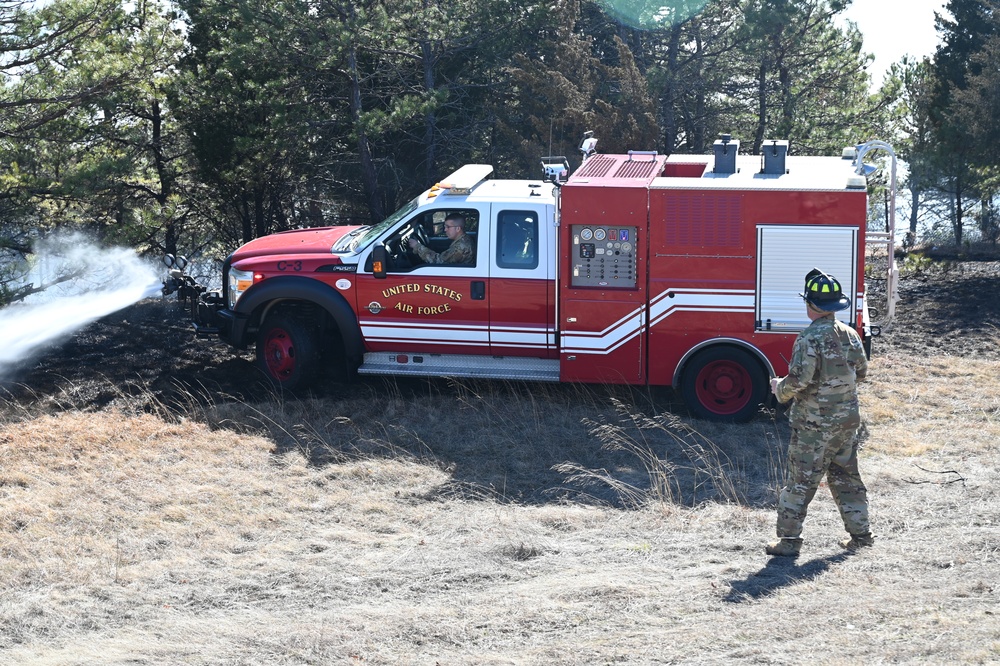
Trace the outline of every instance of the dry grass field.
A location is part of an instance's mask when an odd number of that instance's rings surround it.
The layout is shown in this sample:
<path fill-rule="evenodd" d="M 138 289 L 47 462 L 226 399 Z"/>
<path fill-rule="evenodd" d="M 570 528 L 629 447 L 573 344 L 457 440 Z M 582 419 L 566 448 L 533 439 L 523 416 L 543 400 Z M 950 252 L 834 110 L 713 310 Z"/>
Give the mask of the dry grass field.
<path fill-rule="evenodd" d="M 996 286 L 996 265 L 907 277 L 898 328 L 876 342 L 876 356 L 862 394 L 865 422 L 862 470 L 870 489 L 876 547 L 851 555 L 838 548 L 843 529 L 828 491 L 821 489 L 807 518 L 804 553 L 796 560 L 769 559 L 762 547 L 773 535 L 774 503 L 789 428 L 783 413 L 764 410 L 750 425 L 726 426 L 691 420 L 669 391 L 487 383 L 369 381 L 300 400 L 250 400 L 232 390 L 178 384 L 168 395 L 140 368 L 116 377 L 109 357 L 90 383 L 62 367 L 57 382 L 28 371 L 0 397 L 0 664 L 720 664 L 1000 663 L 1000 451 L 1000 353 L 994 300 L 956 324 L 950 298 Z M 78 340 L 70 345 L 77 360 L 99 354 Z"/>

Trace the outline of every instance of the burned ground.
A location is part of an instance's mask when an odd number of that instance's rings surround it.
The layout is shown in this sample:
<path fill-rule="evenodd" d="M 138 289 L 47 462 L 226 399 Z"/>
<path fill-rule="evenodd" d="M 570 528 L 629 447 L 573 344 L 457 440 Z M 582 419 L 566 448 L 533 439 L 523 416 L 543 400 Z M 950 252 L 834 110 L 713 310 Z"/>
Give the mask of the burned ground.
<path fill-rule="evenodd" d="M 212 392 L 231 392 L 241 385 L 239 378 L 252 368 L 250 360 L 241 358 L 219 341 L 197 340 L 178 307 L 171 299 L 148 299 L 107 316 L 85 327 L 67 340 L 53 345 L 34 359 L 23 363 L 5 382 L 2 390 L 17 402 L 52 401 L 66 402 L 78 408 L 100 408 L 113 404 L 138 406 L 136 401 L 167 400 L 178 391 L 200 386 Z"/>
<path fill-rule="evenodd" d="M 1000 359 L 1000 302 L 997 297 L 1000 292 L 1000 261 L 953 261 L 947 260 L 905 273 L 900 284 L 900 298 L 894 322 L 881 339 L 875 341 L 876 354 L 880 347 L 897 351 L 902 355 L 923 357 L 943 354 L 969 358 Z"/>
<path fill-rule="evenodd" d="M 192 395 L 247 400 L 266 393 L 268 389 L 253 364 L 252 349 L 241 354 L 216 339 L 196 339 L 179 306 L 171 299 L 148 299 L 97 321 L 34 358 L 27 360 L 0 387 L 0 397 L 21 404 L 65 403 L 77 408 L 98 409 L 112 405 L 139 410 L 191 400 Z M 1000 291 L 1000 261 L 940 261 L 904 271 L 900 286 L 900 298 L 895 319 L 874 342 L 875 355 L 891 351 L 902 356 L 923 357 L 937 355 L 1000 359 L 1000 308 L 996 299 Z M 352 389 L 333 385 L 319 388 L 316 397 L 335 397 Z"/>

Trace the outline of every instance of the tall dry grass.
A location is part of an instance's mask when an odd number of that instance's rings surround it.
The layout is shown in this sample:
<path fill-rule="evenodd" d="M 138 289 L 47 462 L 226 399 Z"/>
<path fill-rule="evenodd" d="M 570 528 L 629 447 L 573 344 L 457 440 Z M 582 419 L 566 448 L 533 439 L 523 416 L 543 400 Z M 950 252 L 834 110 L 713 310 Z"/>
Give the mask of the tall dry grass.
<path fill-rule="evenodd" d="M 1000 501 L 996 490 L 998 409 L 996 362 L 939 357 L 877 357 L 861 396 L 867 425 L 861 466 L 870 487 L 877 548 L 850 557 L 835 545 L 843 530 L 827 491 L 821 489 L 809 513 L 804 554 L 796 561 L 768 560 L 761 549 L 773 532 L 773 497 L 780 478 L 788 422 L 768 411 L 746 426 L 688 420 L 669 395 L 619 388 L 438 381 L 364 382 L 337 400 L 241 402 L 193 393 L 184 407 L 159 405 L 142 414 L 119 410 L 85 411 L 68 390 L 41 409 L 5 403 L 0 431 L 0 662 L 15 664 L 357 664 L 844 663 L 989 663 L 1000 660 L 1000 627 L 996 615 Z"/>

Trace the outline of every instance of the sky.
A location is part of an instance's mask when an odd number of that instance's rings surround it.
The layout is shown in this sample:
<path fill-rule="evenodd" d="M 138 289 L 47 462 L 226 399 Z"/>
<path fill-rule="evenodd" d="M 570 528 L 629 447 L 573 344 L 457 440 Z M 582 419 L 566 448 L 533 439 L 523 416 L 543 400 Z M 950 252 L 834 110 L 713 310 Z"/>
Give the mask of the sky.
<path fill-rule="evenodd" d="M 935 26 L 934 13 L 943 11 L 945 0 L 854 0 L 843 16 L 855 22 L 864 37 L 863 51 L 876 56 L 871 68 L 873 84 L 878 85 L 891 64 L 897 62 L 906 54 L 919 58 L 932 55 L 939 42 Z"/>

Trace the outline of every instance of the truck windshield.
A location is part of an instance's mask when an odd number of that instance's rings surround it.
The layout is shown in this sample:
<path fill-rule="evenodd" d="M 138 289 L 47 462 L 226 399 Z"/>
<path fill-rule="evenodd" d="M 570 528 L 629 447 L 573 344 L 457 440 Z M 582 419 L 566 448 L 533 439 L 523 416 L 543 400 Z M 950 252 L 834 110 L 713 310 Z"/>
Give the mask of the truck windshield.
<path fill-rule="evenodd" d="M 410 201 L 381 222 L 375 225 L 363 227 L 344 237 L 332 248 L 334 252 L 356 252 L 364 249 L 388 229 L 415 210 L 418 206 L 418 197 Z"/>

